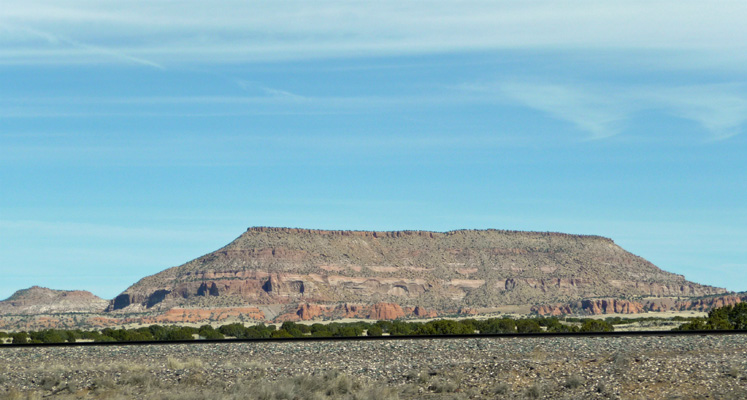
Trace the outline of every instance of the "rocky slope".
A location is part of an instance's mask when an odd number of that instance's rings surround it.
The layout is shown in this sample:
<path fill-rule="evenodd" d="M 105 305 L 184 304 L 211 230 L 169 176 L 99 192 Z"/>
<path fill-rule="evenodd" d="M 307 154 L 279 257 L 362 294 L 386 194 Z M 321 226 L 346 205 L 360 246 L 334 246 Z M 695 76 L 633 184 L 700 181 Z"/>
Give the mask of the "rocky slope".
<path fill-rule="evenodd" d="M 87 291 L 72 291 L 54 290 L 37 286 L 17 291 L 9 298 L 0 302 L 0 315 L 27 315 L 61 313 L 78 313 L 99 312 L 107 307 L 108 301 L 100 298 Z"/>
<path fill-rule="evenodd" d="M 227 246 L 185 264 L 142 279 L 110 302 L 107 310 L 120 312 L 163 311 L 176 307 L 199 308 L 257 305 L 287 305 L 285 310 L 303 318 L 313 307 L 320 306 L 319 310 L 339 309 L 344 304 L 372 305 L 378 303 L 396 304 L 403 308 L 451 312 L 467 308 L 487 308 L 510 304 L 543 304 L 568 303 L 590 298 L 670 297 L 690 297 L 724 293 L 726 290 L 689 282 L 683 276 L 665 272 L 647 261 L 622 249 L 611 240 L 603 237 L 547 233 L 488 230 L 462 230 L 446 232 L 402 231 L 393 232 L 337 231 L 252 227 Z"/>

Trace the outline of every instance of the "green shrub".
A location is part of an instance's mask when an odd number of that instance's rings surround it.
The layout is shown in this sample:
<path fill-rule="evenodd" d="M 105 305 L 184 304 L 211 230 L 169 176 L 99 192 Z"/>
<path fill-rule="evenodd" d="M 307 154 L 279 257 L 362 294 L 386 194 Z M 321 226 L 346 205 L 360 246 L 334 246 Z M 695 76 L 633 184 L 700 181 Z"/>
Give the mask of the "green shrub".
<path fill-rule="evenodd" d="M 221 339 L 225 339 L 225 336 L 221 333 L 216 330 L 212 329 L 213 330 L 209 330 L 205 329 L 207 330 L 200 330 L 198 333 L 202 338 L 212 340 Z"/>
<path fill-rule="evenodd" d="M 449 320 L 437 320 L 435 321 L 431 321 L 417 327 L 413 334 L 422 335 L 443 335 L 466 334 L 474 333 L 475 327 L 470 323 L 462 323 L 461 321 Z"/>
<path fill-rule="evenodd" d="M 27 332 L 18 332 L 10 335 L 12 339 L 12 343 L 15 344 L 25 344 L 29 342 L 29 337 Z"/>
<path fill-rule="evenodd" d="M 377 325 L 372 325 L 368 328 L 367 332 L 367 336 L 381 336 L 383 335 L 383 331 L 381 327 Z"/>
<path fill-rule="evenodd" d="M 691 330 L 708 330 L 709 328 L 704 318 L 697 318 L 674 329 L 675 330 L 684 330 L 682 331 Z"/>
<path fill-rule="evenodd" d="M 294 322 L 286 321 L 281 325 L 280 330 L 282 330 L 286 332 L 292 336 L 293 337 L 299 337 L 303 335 L 303 333 L 299 325 Z"/>
<path fill-rule="evenodd" d="M 516 333 L 516 322 L 512 319 L 505 318 L 501 319 L 495 318 L 485 320 L 481 321 L 475 321 L 476 329 L 485 334 L 508 333 Z"/>
<path fill-rule="evenodd" d="M 238 323 L 232 323 L 234 324 L 223 325 L 218 328 L 218 332 L 224 335 L 237 338 L 242 339 L 247 337 L 247 329 L 242 324 Z"/>
<path fill-rule="evenodd" d="M 67 341 L 67 333 L 60 331 L 51 329 L 34 332 L 29 332 L 29 338 L 32 343 L 62 343 Z"/>
<path fill-rule="evenodd" d="M 389 333 L 394 336 L 403 335 L 412 335 L 417 328 L 421 324 L 413 323 L 408 323 L 401 321 L 393 321 L 389 329 Z"/>
<path fill-rule="evenodd" d="M 588 319 L 584 321 L 579 330 L 581 332 L 610 332 L 614 331 L 613 325 L 603 320 Z"/>
<path fill-rule="evenodd" d="M 536 333 L 543 332 L 539 324 L 536 320 L 528 319 L 524 319 L 516 321 L 516 328 L 518 333 Z"/>
<path fill-rule="evenodd" d="M 674 330 L 747 330 L 747 303 L 739 303 L 733 306 L 726 306 L 714 309 L 709 312 L 706 319 L 700 318 L 696 318 L 682 325 Z"/>
<path fill-rule="evenodd" d="M 270 337 L 273 338 L 292 338 L 295 336 L 290 333 L 284 330 L 285 329 L 281 329 L 271 333 Z"/>
<path fill-rule="evenodd" d="M 386 321 L 380 320 L 375 323 L 375 325 L 381 328 L 384 333 L 390 333 L 393 323 L 390 321 Z"/>

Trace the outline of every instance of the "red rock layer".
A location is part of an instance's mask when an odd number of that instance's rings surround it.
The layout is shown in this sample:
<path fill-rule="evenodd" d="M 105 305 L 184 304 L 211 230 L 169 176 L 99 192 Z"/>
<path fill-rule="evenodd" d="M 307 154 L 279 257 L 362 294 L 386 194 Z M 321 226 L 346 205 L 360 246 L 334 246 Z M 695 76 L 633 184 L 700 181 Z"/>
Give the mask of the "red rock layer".
<path fill-rule="evenodd" d="M 403 308 L 397 304 L 389 303 L 379 303 L 371 305 L 357 304 L 326 305 L 301 303 L 295 311 L 278 316 L 274 321 L 306 321 L 325 317 L 330 318 L 354 318 L 378 320 L 393 320 L 406 317 L 418 317 L 423 318 L 436 317 L 437 313 L 432 310 L 428 310 L 421 307 L 409 307 Z"/>

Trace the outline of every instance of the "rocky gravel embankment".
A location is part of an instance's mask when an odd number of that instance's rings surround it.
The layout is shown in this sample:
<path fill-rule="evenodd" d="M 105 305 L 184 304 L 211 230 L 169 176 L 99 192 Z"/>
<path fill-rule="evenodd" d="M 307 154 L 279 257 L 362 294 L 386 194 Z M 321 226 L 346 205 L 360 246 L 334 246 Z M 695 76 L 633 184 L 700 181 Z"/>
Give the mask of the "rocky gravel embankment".
<path fill-rule="evenodd" d="M 506 338 L 333 342 L 234 343 L 179 345 L 25 348 L 0 348 L 0 398 L 126 398 L 130 397 L 171 398 L 168 393 L 191 394 L 193 398 L 231 398 L 232 389 L 248 382 L 274 383 L 277 387 L 301 376 L 321 376 L 332 371 L 356 384 L 342 391 L 327 391 L 333 398 L 442 398 L 651 399 L 747 399 L 747 335 L 725 336 L 572 338 Z M 384 391 L 367 391 L 365 395 L 353 397 L 356 387 L 389 387 Z M 247 390 L 241 398 L 263 398 L 257 391 Z"/>

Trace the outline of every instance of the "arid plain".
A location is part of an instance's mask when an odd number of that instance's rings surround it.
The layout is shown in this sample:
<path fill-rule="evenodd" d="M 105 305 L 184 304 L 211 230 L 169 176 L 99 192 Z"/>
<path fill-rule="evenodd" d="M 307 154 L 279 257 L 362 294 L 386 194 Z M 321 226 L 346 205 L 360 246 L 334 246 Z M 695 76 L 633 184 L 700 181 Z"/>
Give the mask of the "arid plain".
<path fill-rule="evenodd" d="M 64 399 L 119 399 L 140 398 L 163 399 L 520 399 L 735 399 L 747 398 L 747 335 L 718 335 L 712 336 L 660 337 L 497 338 L 335 342 L 237 343 L 168 344 L 144 346 L 57 347 L 51 348 L 0 348 L 0 381 L 3 399 L 38 399 L 52 396 Z"/>

